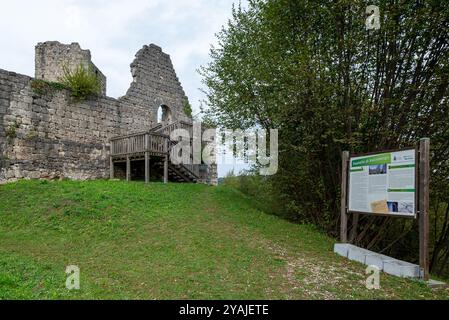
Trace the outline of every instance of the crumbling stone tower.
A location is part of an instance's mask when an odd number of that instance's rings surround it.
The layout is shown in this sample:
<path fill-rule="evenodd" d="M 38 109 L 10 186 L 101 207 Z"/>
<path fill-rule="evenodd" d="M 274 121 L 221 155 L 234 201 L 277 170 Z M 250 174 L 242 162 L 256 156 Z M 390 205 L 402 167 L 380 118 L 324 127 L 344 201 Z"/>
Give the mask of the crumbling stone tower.
<path fill-rule="evenodd" d="M 35 78 L 54 82 L 58 82 L 63 75 L 63 69 L 65 65 L 71 70 L 75 69 L 81 64 L 87 69 L 91 69 L 96 73 L 101 85 L 101 91 L 104 96 L 106 93 L 106 78 L 100 70 L 95 66 L 91 60 L 91 54 L 89 50 L 83 50 L 78 43 L 72 43 L 68 45 L 60 43 L 56 41 L 49 41 L 42 43 L 38 43 L 35 49 Z"/>
<path fill-rule="evenodd" d="M 162 122 L 167 123 L 180 120 L 185 121 L 192 121 L 184 112 L 184 106 L 188 99 L 176 74 L 169 55 L 163 52 L 159 46 L 151 44 L 145 46 L 136 53 L 135 60 L 130 64 L 133 80 L 126 94 L 121 100 L 146 108 L 150 108 L 152 115 L 152 120 L 153 124 L 157 124 L 157 113 L 159 108 L 162 108 Z"/>

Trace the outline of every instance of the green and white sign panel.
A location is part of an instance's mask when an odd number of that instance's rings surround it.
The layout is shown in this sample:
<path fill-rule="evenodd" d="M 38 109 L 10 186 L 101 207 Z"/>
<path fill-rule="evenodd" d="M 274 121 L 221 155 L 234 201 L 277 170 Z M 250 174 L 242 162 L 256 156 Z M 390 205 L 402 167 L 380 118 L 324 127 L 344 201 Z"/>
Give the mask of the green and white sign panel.
<path fill-rule="evenodd" d="M 349 211 L 364 213 L 368 213 L 386 215 L 405 216 L 416 217 L 416 175 L 416 154 L 414 149 L 412 150 L 407 150 L 376 154 L 364 156 L 351 157 L 349 167 Z"/>

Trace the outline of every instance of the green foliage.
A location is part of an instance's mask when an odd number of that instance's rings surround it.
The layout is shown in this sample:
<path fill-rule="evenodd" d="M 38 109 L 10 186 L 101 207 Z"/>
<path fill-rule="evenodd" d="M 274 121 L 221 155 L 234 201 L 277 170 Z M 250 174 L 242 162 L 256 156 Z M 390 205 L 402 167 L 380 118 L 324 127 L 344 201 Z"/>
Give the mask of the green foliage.
<path fill-rule="evenodd" d="M 288 299 L 317 299 L 321 298 L 358 299 L 448 299 L 447 290 L 434 291 L 416 281 L 381 275 L 381 290 L 368 290 L 365 286 L 365 266 L 338 257 L 332 252 L 333 240 L 307 225 L 294 224 L 256 209 L 252 199 L 229 187 L 211 187 L 199 184 L 174 184 L 126 182 L 120 181 L 40 181 L 34 180 L 0 185 L 0 299 Z M 67 291 L 65 267 L 72 264 L 81 268 L 80 290 Z"/>
<path fill-rule="evenodd" d="M 87 68 L 82 64 L 79 64 L 74 70 L 70 69 L 67 65 L 63 66 L 63 75 L 60 80 L 66 87 L 70 88 L 72 97 L 77 101 L 87 100 L 86 99 L 92 96 L 99 95 L 101 92 L 101 84 L 97 76 L 91 67 Z"/>
<path fill-rule="evenodd" d="M 186 101 L 184 103 L 183 110 L 185 114 L 189 117 L 192 117 L 192 108 L 188 100 L 186 98 Z"/>
<path fill-rule="evenodd" d="M 224 127 L 244 129 L 255 126 L 279 129 L 280 168 L 277 175 L 268 180 L 276 197 L 282 199 L 283 208 L 279 213 L 307 223 L 313 223 L 334 236 L 338 236 L 341 152 L 345 149 L 355 153 L 412 146 L 422 137 L 430 137 L 432 146 L 432 178 L 431 193 L 432 201 L 439 209 L 432 210 L 434 241 L 432 246 L 441 250 L 434 250 L 433 271 L 443 266 L 448 276 L 449 242 L 449 218 L 442 209 L 443 204 L 449 202 L 448 186 L 449 166 L 449 122 L 447 118 L 449 111 L 449 36 L 447 32 L 449 13 L 448 7 L 438 1 L 415 2 L 365 1 L 322 1 L 254 0 L 249 2 L 248 9 L 234 8 L 233 17 L 218 35 L 219 46 L 211 50 L 211 62 L 200 70 L 208 94 L 204 108 L 205 116 Z M 416 262 L 418 251 L 410 244 L 417 243 L 416 225 L 408 225 L 399 219 L 368 217 L 360 220 L 358 236 L 354 243 Z M 381 29 L 366 31 L 365 26 L 365 8 L 372 4 L 378 5 L 381 13 Z"/>
<path fill-rule="evenodd" d="M 223 185 L 234 188 L 251 197 L 255 200 L 255 204 L 259 209 L 271 214 L 276 214 L 282 217 L 290 220 L 294 220 L 296 219 L 295 215 L 289 215 L 288 211 L 283 212 L 282 199 L 279 198 L 279 194 L 274 190 L 271 181 L 271 177 L 267 176 L 260 176 L 256 172 L 248 171 L 240 174 L 237 177 L 232 170 L 224 177 Z"/>
<path fill-rule="evenodd" d="M 11 144 L 13 140 L 17 137 L 17 130 L 20 126 L 20 122 L 16 120 L 14 120 L 14 122 L 12 124 L 7 127 L 5 131 L 8 143 Z"/>
<path fill-rule="evenodd" d="M 67 89 L 67 88 L 64 84 L 57 82 L 51 82 L 40 79 L 33 79 L 31 82 L 31 87 L 34 93 L 41 96 L 50 95 L 54 92 L 57 91 Z"/>

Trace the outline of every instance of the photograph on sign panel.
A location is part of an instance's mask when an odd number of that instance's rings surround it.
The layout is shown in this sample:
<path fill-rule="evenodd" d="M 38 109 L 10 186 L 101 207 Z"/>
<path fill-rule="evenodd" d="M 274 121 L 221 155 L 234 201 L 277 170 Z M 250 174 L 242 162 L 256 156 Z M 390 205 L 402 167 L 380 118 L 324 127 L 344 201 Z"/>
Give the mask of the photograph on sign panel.
<path fill-rule="evenodd" d="M 370 203 L 371 207 L 371 211 L 374 213 L 380 213 L 385 214 L 389 213 L 387 202 L 386 200 L 378 200 Z"/>
<path fill-rule="evenodd" d="M 387 202 L 388 207 L 388 211 L 392 213 L 397 213 L 398 211 L 398 202 L 390 201 Z"/>
<path fill-rule="evenodd" d="M 386 174 L 387 172 L 387 165 L 385 164 L 382 164 L 378 165 L 373 165 L 369 166 L 369 174 L 371 175 L 382 174 Z"/>
<path fill-rule="evenodd" d="M 413 212 L 413 202 L 405 201 L 401 201 L 400 203 L 399 201 L 398 212 L 403 213 L 407 213 L 412 214 Z"/>

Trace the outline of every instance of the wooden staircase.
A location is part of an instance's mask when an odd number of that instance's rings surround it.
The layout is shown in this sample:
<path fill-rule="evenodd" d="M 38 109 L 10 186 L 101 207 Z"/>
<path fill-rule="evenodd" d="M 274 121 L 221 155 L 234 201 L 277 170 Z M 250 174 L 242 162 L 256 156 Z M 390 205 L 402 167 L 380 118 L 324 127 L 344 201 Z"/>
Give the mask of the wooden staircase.
<path fill-rule="evenodd" d="M 168 168 L 168 175 L 169 181 L 178 182 L 182 182 L 197 183 L 199 178 L 196 175 L 196 174 L 191 171 L 185 166 L 181 164 L 179 165 L 175 165 L 170 162 L 169 161 Z M 164 168 L 164 166 L 163 162 L 159 162 L 155 165 L 161 170 L 165 169 Z"/>
<path fill-rule="evenodd" d="M 114 179 L 114 163 L 126 162 L 126 179 L 131 181 L 131 161 L 145 160 L 145 182 L 149 182 L 150 159 L 155 159 L 155 167 L 163 171 L 164 181 L 187 182 L 196 183 L 200 179 L 194 171 L 195 166 L 190 164 L 173 164 L 170 160 L 171 148 L 179 142 L 170 139 L 170 134 L 176 129 L 183 128 L 192 131 L 192 125 L 183 121 L 177 121 L 164 126 L 159 124 L 151 128 L 147 131 L 123 136 L 115 137 L 110 140 L 111 144 L 110 161 L 110 177 Z"/>

